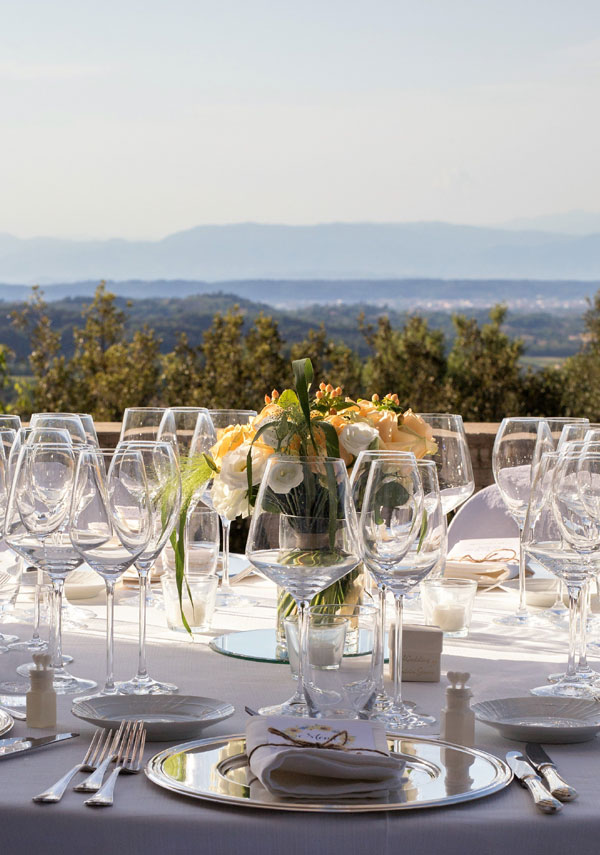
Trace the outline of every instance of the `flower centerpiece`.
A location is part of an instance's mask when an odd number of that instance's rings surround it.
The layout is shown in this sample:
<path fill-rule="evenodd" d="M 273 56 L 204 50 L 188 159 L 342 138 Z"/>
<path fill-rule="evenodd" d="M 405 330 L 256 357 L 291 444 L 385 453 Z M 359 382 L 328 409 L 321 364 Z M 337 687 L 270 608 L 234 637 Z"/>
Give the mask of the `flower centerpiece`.
<path fill-rule="evenodd" d="M 176 573 L 180 598 L 183 588 L 183 568 L 185 519 L 193 495 L 211 478 L 211 501 L 216 510 L 230 520 L 250 516 L 267 460 L 275 452 L 292 456 L 342 457 L 350 471 L 360 452 L 367 449 L 410 451 L 419 459 L 437 450 L 431 427 L 409 409 L 404 411 L 396 394 L 373 395 L 370 400 L 345 396 L 341 387 L 324 382 L 312 393 L 314 376 L 311 360 L 302 359 L 292 362 L 295 388 L 265 395 L 265 406 L 249 424 L 233 425 L 218 432 L 217 441 L 209 455 L 202 455 L 200 460 L 189 461 L 182 474 L 183 498 L 180 525 L 173 537 L 176 561 Z M 318 602 L 345 603 L 355 590 L 361 569 L 357 568 L 317 596 Z M 279 494 L 293 490 L 297 467 L 288 467 L 283 460 L 276 470 Z M 279 604 L 280 617 L 294 610 L 293 602 L 286 594 Z"/>

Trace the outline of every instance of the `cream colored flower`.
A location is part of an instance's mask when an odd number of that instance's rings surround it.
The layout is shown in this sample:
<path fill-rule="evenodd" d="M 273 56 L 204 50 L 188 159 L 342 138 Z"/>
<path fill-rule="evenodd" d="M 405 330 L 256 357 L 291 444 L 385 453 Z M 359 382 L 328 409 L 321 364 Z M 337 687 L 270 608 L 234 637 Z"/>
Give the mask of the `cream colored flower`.
<path fill-rule="evenodd" d="M 252 469 L 252 484 L 256 486 L 261 480 L 268 457 L 272 454 L 272 449 L 262 445 L 251 446 L 249 442 L 245 442 L 225 455 L 222 459 L 219 479 L 228 487 L 232 489 L 247 487 L 247 456 L 251 447 Z"/>
<path fill-rule="evenodd" d="M 302 482 L 304 475 L 302 465 L 292 460 L 282 460 L 273 464 L 269 474 L 269 486 L 275 493 L 282 494 L 287 494 L 292 489 L 296 487 Z"/>
<path fill-rule="evenodd" d="M 231 521 L 239 517 L 245 518 L 249 515 L 250 511 L 248 500 L 247 489 L 243 488 L 235 489 L 230 488 L 218 478 L 216 478 L 211 491 L 211 498 L 212 504 L 217 513 Z"/>
<path fill-rule="evenodd" d="M 367 449 L 374 441 L 379 438 L 379 433 L 377 429 L 365 422 L 356 422 L 345 425 L 342 429 L 339 435 L 339 441 L 341 446 L 351 455 L 356 456 L 362 451 Z"/>
<path fill-rule="evenodd" d="M 410 409 L 404 413 L 402 422 L 398 427 L 395 441 L 385 443 L 385 447 L 389 450 L 409 451 L 414 453 L 417 459 L 421 459 L 428 455 L 434 455 L 438 449 L 437 444 L 433 438 L 433 432 L 432 427 Z"/>

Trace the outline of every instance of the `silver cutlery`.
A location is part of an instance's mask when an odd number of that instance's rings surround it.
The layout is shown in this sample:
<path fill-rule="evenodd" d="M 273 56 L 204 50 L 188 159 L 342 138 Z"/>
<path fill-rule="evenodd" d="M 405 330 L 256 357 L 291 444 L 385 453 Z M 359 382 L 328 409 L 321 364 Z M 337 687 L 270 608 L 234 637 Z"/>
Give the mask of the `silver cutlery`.
<path fill-rule="evenodd" d="M 576 799 L 578 795 L 577 791 L 566 782 L 559 773 L 554 763 L 541 745 L 534 743 L 527 743 L 526 748 L 526 752 L 527 758 L 536 771 L 540 773 L 544 778 L 552 795 L 564 803 Z"/>
<path fill-rule="evenodd" d="M 530 792 L 533 798 L 535 804 L 543 813 L 554 813 L 562 810 L 562 803 L 552 796 L 532 767 L 520 752 L 516 751 L 511 751 L 506 754 L 506 760 L 522 787 L 527 788 Z"/>
<path fill-rule="evenodd" d="M 62 741 L 78 737 L 79 733 L 63 733 L 55 735 L 42 737 L 31 737 L 29 736 L 0 739 L 0 759 L 2 759 L 49 745 L 58 744 Z"/>
<path fill-rule="evenodd" d="M 143 721 L 137 721 L 129 730 L 129 735 L 127 739 L 123 736 L 120 743 L 115 768 L 100 790 L 84 802 L 85 806 L 98 807 L 112 806 L 115 786 L 118 777 L 121 772 L 136 774 L 140 771 L 142 764 L 146 733 Z"/>
<path fill-rule="evenodd" d="M 71 769 L 45 791 L 33 797 L 33 801 L 39 803 L 55 803 L 59 802 L 75 774 L 80 771 L 93 771 L 102 759 L 112 740 L 112 731 L 108 732 L 99 727 L 95 732 L 82 761 Z"/>
<path fill-rule="evenodd" d="M 74 787 L 74 791 L 92 793 L 97 792 L 101 788 L 105 773 L 110 764 L 115 758 L 121 739 L 127 737 L 131 722 L 122 721 L 120 726 L 112 739 L 112 744 L 106 756 L 102 758 L 100 763 L 95 766 L 91 774 L 80 783 Z M 113 732 L 111 730 L 110 738 Z"/>
<path fill-rule="evenodd" d="M 5 712 L 9 714 L 13 719 L 21 721 L 26 721 L 26 713 L 21 711 L 10 708 L 4 705 L 0 705 L 0 710 Z"/>
<path fill-rule="evenodd" d="M 256 716 L 260 714 L 255 710 L 254 709 L 247 706 L 245 706 L 244 709 L 247 714 L 251 716 Z"/>

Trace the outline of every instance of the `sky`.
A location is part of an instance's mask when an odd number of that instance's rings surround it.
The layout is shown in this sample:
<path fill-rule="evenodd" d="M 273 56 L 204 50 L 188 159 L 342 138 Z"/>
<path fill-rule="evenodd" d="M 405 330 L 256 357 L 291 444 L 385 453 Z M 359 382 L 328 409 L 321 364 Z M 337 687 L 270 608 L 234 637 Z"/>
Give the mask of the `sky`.
<path fill-rule="evenodd" d="M 0 231 L 23 237 L 38 236 L 155 239 L 196 225 L 247 221 L 276 223 L 445 221 L 480 225 L 571 210 L 598 210 L 600 183 L 600 5 L 596 0 L 242 0 L 0 0 Z"/>

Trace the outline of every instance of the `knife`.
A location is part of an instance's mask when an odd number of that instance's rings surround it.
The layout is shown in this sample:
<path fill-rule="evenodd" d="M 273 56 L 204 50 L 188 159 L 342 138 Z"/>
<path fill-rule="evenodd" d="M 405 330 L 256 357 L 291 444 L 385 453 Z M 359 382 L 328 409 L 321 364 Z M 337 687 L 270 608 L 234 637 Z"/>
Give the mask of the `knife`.
<path fill-rule="evenodd" d="M 546 813 L 553 813 L 562 810 L 562 803 L 553 797 L 543 784 L 533 768 L 525 759 L 521 753 L 517 751 L 507 752 L 506 759 L 515 776 L 523 787 L 529 789 L 536 805 L 540 810 Z"/>
<path fill-rule="evenodd" d="M 534 743 L 527 743 L 526 748 L 526 752 L 527 758 L 536 771 L 542 774 L 552 795 L 563 802 L 571 801 L 577 798 L 578 794 L 574 788 L 568 785 L 558 772 L 554 763 L 541 745 Z"/>
<path fill-rule="evenodd" d="M 12 756 L 48 745 L 60 743 L 65 740 L 74 738 L 80 735 L 77 733 L 62 733 L 51 736 L 37 737 L 19 737 L 0 739 L 0 759 Z"/>

